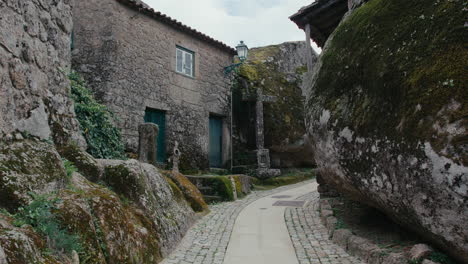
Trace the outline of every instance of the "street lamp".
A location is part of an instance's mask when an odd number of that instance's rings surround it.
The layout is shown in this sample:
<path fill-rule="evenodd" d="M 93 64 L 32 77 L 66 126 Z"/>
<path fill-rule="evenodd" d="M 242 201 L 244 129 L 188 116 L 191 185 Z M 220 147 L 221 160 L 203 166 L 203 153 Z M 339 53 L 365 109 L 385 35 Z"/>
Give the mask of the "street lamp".
<path fill-rule="evenodd" d="M 242 62 L 247 59 L 249 48 L 248 50 L 248 46 L 243 42 L 245 41 L 240 41 L 240 44 L 237 45 L 236 48 L 238 56 L 241 61 Z"/>
<path fill-rule="evenodd" d="M 228 75 L 234 70 L 241 66 L 243 63 L 247 58 L 249 50 L 247 45 L 243 42 L 245 41 L 240 41 L 240 45 L 239 43 L 236 47 L 238 58 L 239 58 L 241 62 L 236 64 L 233 64 L 224 68 L 224 73 L 226 76 Z"/>
<path fill-rule="evenodd" d="M 236 47 L 238 57 L 241 63 L 233 64 L 224 68 L 224 74 L 226 77 L 234 70 L 238 69 L 244 62 L 247 58 L 249 50 L 247 45 L 243 42 L 245 41 L 240 41 L 240 43 Z M 230 90 L 231 96 L 230 97 L 231 101 L 230 110 L 231 110 L 230 117 L 230 135 L 231 139 L 230 142 L 231 148 L 230 146 L 231 158 L 231 170 L 232 172 L 233 164 L 233 130 L 233 88 L 232 85 Z"/>

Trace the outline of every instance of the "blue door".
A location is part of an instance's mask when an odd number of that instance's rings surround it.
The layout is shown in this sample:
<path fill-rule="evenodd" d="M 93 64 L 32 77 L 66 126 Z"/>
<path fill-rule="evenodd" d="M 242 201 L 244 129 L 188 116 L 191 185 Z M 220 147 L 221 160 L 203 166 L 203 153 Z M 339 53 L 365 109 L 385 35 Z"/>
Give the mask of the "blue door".
<path fill-rule="evenodd" d="M 157 161 L 161 163 L 165 163 L 166 161 L 166 132 L 165 134 L 166 126 L 166 112 L 164 111 L 149 109 L 147 109 L 144 118 L 145 122 L 157 124 L 159 128 L 159 131 L 157 141 Z"/>
<path fill-rule="evenodd" d="M 210 167 L 217 168 L 221 168 L 223 164 L 222 163 L 222 123 L 223 123 L 221 118 L 214 117 L 210 117 L 209 124 L 209 157 Z"/>

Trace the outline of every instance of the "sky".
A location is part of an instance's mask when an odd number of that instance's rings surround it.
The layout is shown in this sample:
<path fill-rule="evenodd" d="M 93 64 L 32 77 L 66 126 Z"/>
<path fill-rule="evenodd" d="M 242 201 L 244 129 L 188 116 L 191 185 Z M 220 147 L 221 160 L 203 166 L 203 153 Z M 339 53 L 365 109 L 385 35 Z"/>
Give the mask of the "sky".
<path fill-rule="evenodd" d="M 156 10 L 161 12 L 199 31 L 227 44 L 234 48 L 242 39 L 250 48 L 282 43 L 288 41 L 301 41 L 305 40 L 305 33 L 296 26 L 293 22 L 289 20 L 289 16 L 297 12 L 302 6 L 309 5 L 314 0 L 142 0 Z M 317 52 L 319 50 L 314 43 L 313 47 Z"/>

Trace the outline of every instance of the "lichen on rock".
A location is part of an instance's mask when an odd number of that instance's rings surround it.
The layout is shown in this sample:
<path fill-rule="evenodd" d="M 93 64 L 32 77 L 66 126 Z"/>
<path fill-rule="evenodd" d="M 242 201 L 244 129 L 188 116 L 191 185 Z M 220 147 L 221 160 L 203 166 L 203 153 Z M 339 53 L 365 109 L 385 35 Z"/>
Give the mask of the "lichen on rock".
<path fill-rule="evenodd" d="M 178 189 L 182 192 L 184 197 L 189 203 L 192 209 L 196 212 L 201 212 L 208 211 L 208 206 L 204 200 L 203 196 L 196 186 L 186 178 L 183 174 L 175 172 L 163 172 L 169 179 L 171 179 Z"/>
<path fill-rule="evenodd" d="M 313 153 L 309 152 L 310 148 L 305 148 L 304 136 L 306 132 L 304 120 L 304 104 L 303 79 L 307 71 L 306 52 L 306 42 L 287 42 L 282 44 L 250 49 L 248 59 L 240 66 L 238 84 L 234 92 L 234 120 L 236 125 L 235 142 L 236 149 L 255 149 L 255 130 L 254 123 L 256 109 L 254 100 L 257 89 L 261 89 L 264 95 L 275 96 L 276 101 L 264 103 L 265 146 L 271 149 L 271 154 L 274 165 L 279 166 L 313 166 Z M 291 152 L 301 152 L 302 156 L 291 154 L 296 158 L 289 158 Z M 252 119 L 246 123 L 246 118 Z"/>
<path fill-rule="evenodd" d="M 104 168 L 104 174 L 101 180 L 118 194 L 133 202 L 137 207 L 141 208 L 158 229 L 162 254 L 165 255 L 169 253 L 180 240 L 194 221 L 195 214 L 186 199 L 177 199 L 169 184 L 159 170 L 152 165 L 140 162 L 136 160 L 121 161 L 117 160 L 98 160 L 99 164 Z"/>
<path fill-rule="evenodd" d="M 17 227 L 13 224 L 14 220 L 12 217 L 0 213 L 0 263 L 20 263 L 18 264 L 27 263 L 37 263 L 58 264 L 59 262 L 53 257 L 44 253 L 46 242 L 29 226 Z"/>
<path fill-rule="evenodd" d="M 138 208 L 122 201 L 117 194 L 102 186 L 90 182 L 80 175 L 76 173 L 73 178 L 73 188 L 61 191 L 58 196 L 61 200 L 56 213 L 71 232 L 77 234 L 81 239 L 84 248 L 80 255 L 80 260 L 84 263 L 156 263 L 161 260 L 161 250 L 158 232 L 161 230 Z"/>
<path fill-rule="evenodd" d="M 466 160 L 466 134 L 468 107 L 466 103 L 468 53 L 465 46 L 466 31 L 463 0 L 435 1 L 372 0 L 348 15 L 329 39 L 313 74 L 307 95 L 307 127 L 316 152 L 316 160 L 326 181 L 342 192 L 382 210 L 395 220 L 417 232 L 463 262 L 468 261 L 468 247 L 463 230 L 468 230 L 467 200 L 468 172 Z"/>
<path fill-rule="evenodd" d="M 66 186 L 66 174 L 61 157 L 50 143 L 45 142 L 34 139 L 20 139 L 22 140 L 5 141 L 1 141 L 0 148 L 0 207 L 6 208 L 10 211 L 14 211 L 20 206 L 27 204 L 31 199 L 28 192 L 41 193 L 50 193 Z"/>

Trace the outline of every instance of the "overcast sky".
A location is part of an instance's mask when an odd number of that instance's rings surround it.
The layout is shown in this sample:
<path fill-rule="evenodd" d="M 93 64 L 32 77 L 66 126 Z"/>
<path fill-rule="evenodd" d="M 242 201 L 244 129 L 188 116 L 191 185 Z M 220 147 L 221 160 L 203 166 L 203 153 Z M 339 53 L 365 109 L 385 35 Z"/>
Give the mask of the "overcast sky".
<path fill-rule="evenodd" d="M 296 41 L 305 39 L 305 35 L 288 17 L 297 12 L 300 8 L 313 2 L 315 0 L 142 0 L 153 8 L 181 22 L 231 46 L 234 47 L 243 39 L 250 48 L 282 43 L 288 41 Z"/>

